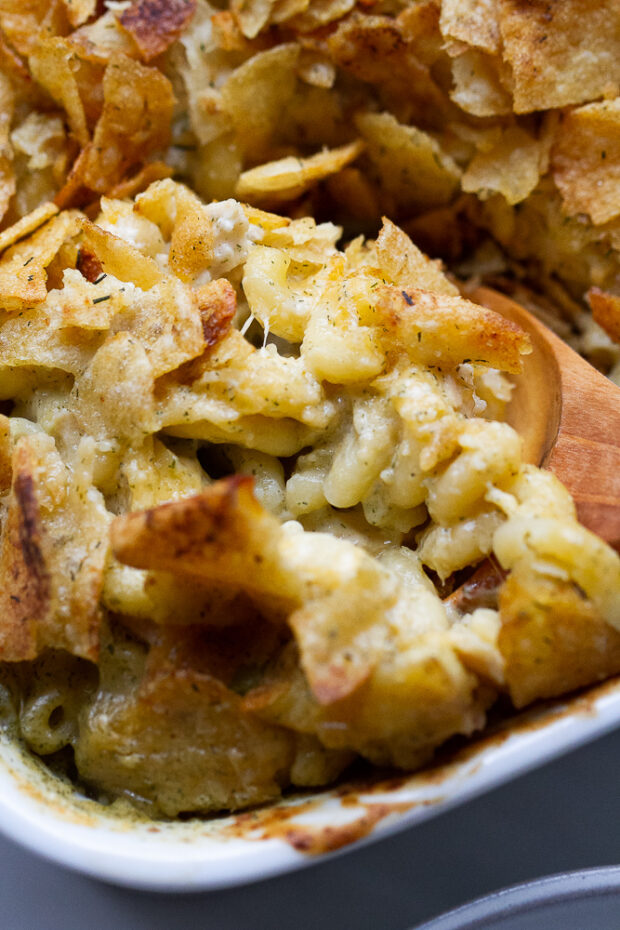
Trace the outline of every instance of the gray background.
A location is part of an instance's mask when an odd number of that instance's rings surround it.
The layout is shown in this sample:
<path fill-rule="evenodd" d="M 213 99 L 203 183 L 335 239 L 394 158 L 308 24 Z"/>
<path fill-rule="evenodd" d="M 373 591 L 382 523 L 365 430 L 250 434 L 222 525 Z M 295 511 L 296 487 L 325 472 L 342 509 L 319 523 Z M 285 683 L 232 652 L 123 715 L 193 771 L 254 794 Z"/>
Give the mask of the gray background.
<path fill-rule="evenodd" d="M 620 863 L 620 732 L 604 738 L 480 798 L 401 834 L 296 873 L 238 889 L 201 895 L 156 895 L 116 888 L 60 869 L 0 838 L 0 930 L 160 930 L 164 928 L 235 930 L 405 930 L 450 908 L 508 884 L 565 870 Z"/>

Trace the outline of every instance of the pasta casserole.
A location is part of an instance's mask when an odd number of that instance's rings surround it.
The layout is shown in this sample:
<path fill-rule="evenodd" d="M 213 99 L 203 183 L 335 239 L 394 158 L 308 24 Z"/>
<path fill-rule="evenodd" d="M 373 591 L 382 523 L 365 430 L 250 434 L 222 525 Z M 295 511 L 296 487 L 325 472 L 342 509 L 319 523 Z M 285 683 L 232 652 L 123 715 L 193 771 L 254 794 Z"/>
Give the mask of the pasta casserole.
<path fill-rule="evenodd" d="M 228 198 L 206 204 L 186 186 L 163 177 L 132 198 L 101 197 L 99 213 L 44 204 L 1 233 L 0 398 L 0 478 L 2 498 L 0 645 L 4 718 L 19 739 L 103 801 L 123 796 L 158 816 L 236 809 L 274 799 L 286 788 L 329 784 L 360 757 L 377 766 L 414 769 L 450 737 L 483 728 L 487 712 L 502 697 L 517 707 L 585 685 L 620 670 L 620 557 L 577 521 L 571 497 L 554 476 L 523 460 L 521 437 L 504 421 L 515 374 L 532 347 L 518 326 L 462 297 L 452 280 L 387 218 L 375 239 L 356 238 L 339 249 L 340 228 L 305 217 L 290 219 Z"/>

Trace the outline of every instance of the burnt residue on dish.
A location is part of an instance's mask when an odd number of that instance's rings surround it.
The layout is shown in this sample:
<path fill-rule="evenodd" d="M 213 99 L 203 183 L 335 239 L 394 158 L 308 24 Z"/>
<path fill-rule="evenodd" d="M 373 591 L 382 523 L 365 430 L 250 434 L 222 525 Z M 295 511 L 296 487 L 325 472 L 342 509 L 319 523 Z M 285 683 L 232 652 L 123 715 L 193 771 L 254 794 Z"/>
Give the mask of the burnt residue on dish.
<path fill-rule="evenodd" d="M 282 839 L 299 852 L 310 855 L 316 855 L 334 851 L 368 836 L 381 821 L 412 809 L 419 802 L 389 802 L 375 803 L 356 799 L 355 807 L 359 809 L 359 815 L 344 824 L 316 825 L 298 822 L 297 818 L 309 815 L 317 811 L 323 801 L 319 797 L 290 806 L 278 806 L 237 815 L 225 829 L 225 836 L 246 839 L 249 831 L 257 840 Z"/>
<path fill-rule="evenodd" d="M 433 797 L 410 801 L 372 801 L 373 794 L 383 796 L 414 788 L 421 793 L 426 789 L 445 785 L 458 774 L 470 777 L 479 770 L 484 756 L 510 739 L 543 729 L 564 717 L 596 715 L 596 704 L 601 698 L 618 690 L 620 678 L 614 678 L 564 700 L 542 702 L 517 716 L 498 718 L 483 735 L 474 740 L 456 739 L 438 753 L 434 761 L 422 770 L 410 776 L 398 774 L 363 774 L 317 796 L 307 799 L 244 812 L 226 819 L 222 832 L 224 836 L 258 840 L 281 839 L 300 852 L 311 855 L 333 851 L 368 836 L 382 821 L 415 808 L 439 805 L 450 797 L 449 788 L 442 794 L 433 793 Z M 359 811 L 359 815 L 343 825 L 300 824 L 299 819 L 318 813 L 328 798 L 338 800 L 340 807 Z"/>

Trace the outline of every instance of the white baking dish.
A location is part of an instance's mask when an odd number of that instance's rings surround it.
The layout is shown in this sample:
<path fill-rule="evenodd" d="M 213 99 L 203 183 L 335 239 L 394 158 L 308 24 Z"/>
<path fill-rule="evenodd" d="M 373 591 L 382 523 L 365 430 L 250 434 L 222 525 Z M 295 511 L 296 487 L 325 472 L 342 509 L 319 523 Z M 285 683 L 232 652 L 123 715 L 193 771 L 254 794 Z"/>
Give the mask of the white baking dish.
<path fill-rule="evenodd" d="M 620 724 L 620 679 L 614 679 L 563 701 L 546 704 L 497 725 L 481 737 L 445 754 L 435 765 L 418 774 L 347 783 L 328 791 L 290 798 L 267 807 L 237 815 L 177 823 L 155 822 L 104 807 L 79 795 L 52 777 L 5 735 L 0 741 L 0 829 L 10 838 L 57 863 L 104 880 L 136 888 L 164 891 L 201 891 L 239 885 L 307 866 L 319 855 L 329 855 L 416 825 L 450 807 L 455 806 L 559 755 L 608 732 Z"/>

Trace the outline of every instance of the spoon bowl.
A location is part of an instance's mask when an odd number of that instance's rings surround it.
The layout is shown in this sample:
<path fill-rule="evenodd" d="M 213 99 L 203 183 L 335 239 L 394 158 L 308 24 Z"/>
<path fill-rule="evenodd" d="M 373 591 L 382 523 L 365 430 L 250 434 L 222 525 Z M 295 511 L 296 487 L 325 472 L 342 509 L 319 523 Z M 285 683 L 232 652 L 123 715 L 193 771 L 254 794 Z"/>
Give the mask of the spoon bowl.
<path fill-rule="evenodd" d="M 620 389 L 594 368 L 524 308 L 509 298 L 489 288 L 481 287 L 472 292 L 471 299 L 515 322 L 530 335 L 534 351 L 525 358 L 522 373 L 514 378 L 515 390 L 507 412 L 507 420 L 523 437 L 525 461 L 551 470 L 571 493 L 575 501 L 580 522 L 615 548 L 620 551 Z"/>

